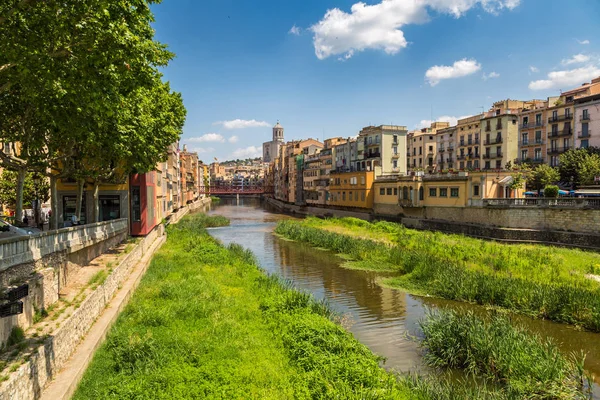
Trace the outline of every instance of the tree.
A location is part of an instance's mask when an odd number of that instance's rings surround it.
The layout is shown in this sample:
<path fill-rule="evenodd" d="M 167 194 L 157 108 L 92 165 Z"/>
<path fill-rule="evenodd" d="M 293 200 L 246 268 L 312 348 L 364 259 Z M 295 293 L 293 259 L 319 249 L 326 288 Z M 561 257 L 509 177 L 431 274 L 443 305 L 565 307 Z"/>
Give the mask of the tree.
<path fill-rule="evenodd" d="M 108 132 L 113 116 L 119 112 L 129 95 L 142 87 L 150 89 L 156 84 L 157 68 L 166 65 L 173 56 L 164 46 L 154 40 L 153 17 L 150 6 L 155 0 L 82 0 L 67 2 L 60 0 L 5 0 L 0 3 L 0 142 L 19 143 L 14 152 L 6 153 L 0 148 L 0 163 L 18 172 L 16 215 L 20 216 L 23 186 L 26 171 L 36 171 L 50 175 L 53 195 L 53 216 L 56 217 L 56 180 L 60 177 L 79 174 L 87 145 L 100 142 L 94 132 Z"/>
<path fill-rule="evenodd" d="M 560 180 L 560 175 L 557 169 L 553 167 L 546 164 L 540 164 L 533 170 L 530 176 L 530 183 L 538 190 L 555 183 Z"/>
<path fill-rule="evenodd" d="M 598 165 L 598 159 L 600 156 L 597 148 L 589 148 L 587 149 L 573 149 L 563 153 L 560 157 L 559 171 L 561 181 L 568 182 L 573 182 L 574 186 L 577 187 L 584 185 L 591 184 L 594 182 L 594 176 L 600 175 L 600 170 L 597 169 Z"/>
<path fill-rule="evenodd" d="M 27 173 L 24 180 L 23 195 L 23 205 L 26 207 L 31 207 L 34 200 L 38 200 L 45 202 L 49 200 L 49 195 L 50 189 L 48 179 L 43 175 L 36 173 Z M 9 170 L 4 170 L 0 176 L 0 203 L 8 206 L 14 208 L 17 202 L 17 182 L 18 176 L 17 172 Z"/>

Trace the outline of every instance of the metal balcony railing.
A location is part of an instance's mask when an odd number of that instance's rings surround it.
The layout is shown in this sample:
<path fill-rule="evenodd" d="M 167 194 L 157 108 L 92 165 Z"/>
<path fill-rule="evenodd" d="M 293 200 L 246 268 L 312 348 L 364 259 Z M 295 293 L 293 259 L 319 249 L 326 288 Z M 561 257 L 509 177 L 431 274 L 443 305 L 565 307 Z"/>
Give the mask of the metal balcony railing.
<path fill-rule="evenodd" d="M 571 114 L 564 114 L 566 115 L 554 116 L 548 118 L 548 122 L 551 123 L 555 122 L 559 122 L 573 119 L 573 115 Z"/>

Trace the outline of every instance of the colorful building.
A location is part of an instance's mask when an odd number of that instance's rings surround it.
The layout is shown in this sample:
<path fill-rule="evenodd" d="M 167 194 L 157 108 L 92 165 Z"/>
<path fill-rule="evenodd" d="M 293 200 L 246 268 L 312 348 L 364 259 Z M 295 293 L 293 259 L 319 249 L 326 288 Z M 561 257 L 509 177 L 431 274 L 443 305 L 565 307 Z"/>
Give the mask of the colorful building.
<path fill-rule="evenodd" d="M 589 83 L 584 85 L 585 91 L 578 93 L 574 100 L 575 106 L 575 120 L 574 120 L 576 136 L 576 148 L 600 147 L 600 76 Z"/>
<path fill-rule="evenodd" d="M 457 139 L 456 144 L 456 162 L 458 169 L 463 170 L 481 169 L 482 143 L 481 144 L 482 119 L 485 114 L 480 114 L 473 116 L 458 120 L 456 130 Z"/>
<path fill-rule="evenodd" d="M 332 172 L 330 175 L 330 180 L 327 205 L 338 207 L 354 208 L 361 209 L 371 209 L 373 206 L 373 183 L 376 175 L 379 171 L 380 167 L 376 167 L 375 171 L 364 171 L 366 170 L 347 172 Z"/>
<path fill-rule="evenodd" d="M 357 160 L 354 162 L 355 170 L 360 171 L 379 171 L 378 175 L 406 174 L 407 170 L 406 167 L 407 163 L 406 159 L 407 145 L 406 137 L 408 132 L 405 126 L 383 125 L 379 126 L 369 126 L 362 129 L 359 134 L 357 141 Z"/>
<path fill-rule="evenodd" d="M 483 114 L 481 121 L 481 127 L 483 139 L 482 165 L 480 169 L 487 170 L 497 170 L 504 169 L 509 162 L 514 163 L 518 158 L 519 142 L 519 135 L 518 115 L 526 102 L 508 99 L 494 103 L 492 108 L 488 112 Z M 465 166 L 469 165 L 465 162 Z"/>
<path fill-rule="evenodd" d="M 450 124 L 447 122 L 433 122 L 430 127 L 420 129 L 408 133 L 407 138 L 407 167 L 409 171 L 416 171 L 423 170 L 429 173 L 434 172 L 437 168 L 437 139 L 436 135 L 438 130 L 448 128 Z"/>
<path fill-rule="evenodd" d="M 516 162 L 520 164 L 525 163 L 530 165 L 534 165 L 548 162 L 546 144 L 547 146 L 547 134 L 546 130 L 547 124 L 547 111 L 550 100 L 546 101 L 538 100 L 533 100 L 526 103 L 519 113 L 519 144 L 518 157 Z"/>
<path fill-rule="evenodd" d="M 438 130 L 436 133 L 437 151 L 437 170 L 442 171 L 457 168 L 455 150 L 457 147 L 457 127 L 453 126 Z"/>

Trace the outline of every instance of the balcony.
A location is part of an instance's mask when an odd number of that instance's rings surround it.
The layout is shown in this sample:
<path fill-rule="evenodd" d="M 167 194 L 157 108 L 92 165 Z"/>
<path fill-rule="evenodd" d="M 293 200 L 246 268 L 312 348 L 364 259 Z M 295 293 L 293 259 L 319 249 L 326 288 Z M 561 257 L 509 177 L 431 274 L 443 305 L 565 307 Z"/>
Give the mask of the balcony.
<path fill-rule="evenodd" d="M 456 158 L 458 159 L 456 160 L 465 160 L 467 156 L 464 154 L 458 154 Z"/>
<path fill-rule="evenodd" d="M 578 132 L 578 136 L 576 136 L 580 139 L 586 139 L 590 138 L 591 134 L 591 131 L 587 130 L 589 131 L 583 132 Z"/>
<path fill-rule="evenodd" d="M 365 159 L 377 158 L 381 157 L 381 153 L 377 152 L 374 152 L 370 153 L 366 153 L 365 155 Z"/>
<path fill-rule="evenodd" d="M 590 115 L 588 114 L 584 114 L 580 117 L 580 121 L 589 121 L 590 119 Z"/>
<path fill-rule="evenodd" d="M 445 152 L 445 148 L 444 147 L 440 147 L 439 149 L 438 147 L 438 152 L 443 153 Z"/>
<path fill-rule="evenodd" d="M 454 161 L 455 160 L 451 157 L 450 157 L 445 160 L 449 163 L 453 163 Z"/>
<path fill-rule="evenodd" d="M 544 125 L 542 121 L 538 121 L 534 122 L 530 122 L 521 124 L 519 128 L 522 129 L 526 129 L 539 128 L 543 126 Z"/>
<path fill-rule="evenodd" d="M 454 144 L 449 144 L 448 149 L 449 152 L 452 152 L 454 149 Z"/>
<path fill-rule="evenodd" d="M 553 155 L 562 154 L 573 148 L 574 147 L 569 146 L 565 146 L 559 147 L 561 146 L 556 146 L 548 149 L 547 152 L 549 155 Z"/>
<path fill-rule="evenodd" d="M 564 129 L 561 131 L 553 131 L 549 133 L 549 137 L 558 137 L 571 136 L 573 132 L 572 131 L 570 128 L 568 129 Z"/>
<path fill-rule="evenodd" d="M 496 130 L 502 130 L 503 126 L 502 123 L 497 123 L 496 126 Z"/>
<path fill-rule="evenodd" d="M 543 158 L 520 158 L 516 159 L 516 161 L 517 164 L 540 164 L 544 163 L 544 162 Z"/>
<path fill-rule="evenodd" d="M 497 137 L 495 138 L 487 139 L 484 141 L 484 145 L 490 145 L 499 144 L 503 143 L 503 141 L 502 137 Z"/>
<path fill-rule="evenodd" d="M 571 114 L 567 115 L 565 114 L 566 115 L 557 116 L 553 116 L 549 118 L 548 117 L 548 122 L 551 123 L 555 122 L 559 122 L 573 119 L 573 115 Z"/>
<path fill-rule="evenodd" d="M 501 158 L 503 157 L 502 152 L 497 152 L 493 153 L 494 152 L 490 153 L 486 153 L 483 155 L 483 159 L 490 159 Z"/>
<path fill-rule="evenodd" d="M 392 158 L 399 158 L 399 153 L 393 153 L 392 156 Z"/>

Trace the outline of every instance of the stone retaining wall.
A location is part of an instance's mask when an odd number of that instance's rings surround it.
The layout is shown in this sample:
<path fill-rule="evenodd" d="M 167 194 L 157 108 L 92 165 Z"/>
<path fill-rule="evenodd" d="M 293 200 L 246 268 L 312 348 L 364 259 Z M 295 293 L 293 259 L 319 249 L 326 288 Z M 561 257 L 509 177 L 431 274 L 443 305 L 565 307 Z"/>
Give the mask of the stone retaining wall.
<path fill-rule="evenodd" d="M 106 279 L 104 283 L 91 293 L 82 302 L 79 308 L 55 330 L 53 334 L 44 341 L 24 364 L 19 367 L 17 371 L 10 374 L 9 379 L 0 385 L 0 400 L 24 399 L 38 399 L 43 388 L 70 358 L 79 342 L 108 304 L 122 283 L 129 275 L 132 269 L 143 257 L 147 253 L 154 250 L 156 239 L 163 240 L 164 227 L 161 223 L 152 232 L 141 240 L 130 253 L 126 255 L 120 263 Z"/>
<path fill-rule="evenodd" d="M 360 211 L 346 210 L 328 207 L 299 206 L 286 203 L 280 201 L 272 198 L 265 198 L 265 202 L 271 206 L 275 207 L 276 209 L 291 213 L 307 216 L 309 215 L 321 217 L 352 217 L 369 221 L 372 220 L 372 216 L 370 212 Z"/>

